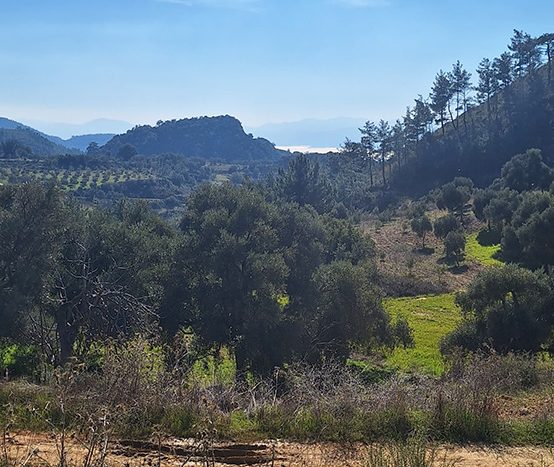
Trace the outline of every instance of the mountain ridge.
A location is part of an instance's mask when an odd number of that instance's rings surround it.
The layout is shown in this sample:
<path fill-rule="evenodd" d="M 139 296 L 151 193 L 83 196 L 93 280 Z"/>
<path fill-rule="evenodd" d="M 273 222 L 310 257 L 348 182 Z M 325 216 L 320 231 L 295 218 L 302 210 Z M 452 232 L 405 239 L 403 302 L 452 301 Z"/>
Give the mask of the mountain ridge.
<path fill-rule="evenodd" d="M 234 117 L 227 115 L 222 116 L 188 118 L 177 120 L 161 121 L 155 126 L 145 125 L 137 126 L 123 134 L 116 136 L 100 148 L 100 152 L 112 155 L 117 155 L 121 148 L 127 145 L 133 146 L 138 153 L 145 155 L 153 155 L 165 153 L 173 153 L 191 157 L 228 161 L 249 160 L 269 158 L 287 154 L 287 152 L 277 149 L 274 144 L 264 138 L 257 138 L 245 132 L 241 122 Z"/>

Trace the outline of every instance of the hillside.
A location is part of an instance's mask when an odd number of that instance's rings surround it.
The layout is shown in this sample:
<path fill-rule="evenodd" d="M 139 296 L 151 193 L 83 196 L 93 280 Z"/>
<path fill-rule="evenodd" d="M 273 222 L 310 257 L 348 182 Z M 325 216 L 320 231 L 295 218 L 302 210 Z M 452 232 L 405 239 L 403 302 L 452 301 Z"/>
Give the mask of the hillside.
<path fill-rule="evenodd" d="M 31 128 L 25 125 L 24 125 L 19 122 L 3 117 L 0 117 L 0 129 L 10 129 L 27 128 Z"/>
<path fill-rule="evenodd" d="M 550 165 L 554 162 L 554 81 L 551 76 L 551 64 L 546 63 L 533 72 L 513 80 L 510 84 L 500 89 L 479 104 L 472 107 L 444 125 L 444 129 L 439 127 L 421 137 L 412 151 L 411 158 L 407 159 L 402 167 L 394 169 L 391 180 L 391 187 L 404 193 L 420 195 L 458 176 L 470 177 L 478 186 L 486 186 L 499 176 L 501 167 L 516 154 L 524 152 L 529 148 L 537 148 L 542 150 L 546 162 Z"/>
<path fill-rule="evenodd" d="M 58 146 L 74 150 L 86 151 L 88 145 L 94 142 L 100 145 L 104 145 L 115 136 L 115 134 L 109 133 L 85 134 L 73 136 L 71 138 L 65 139 L 58 136 L 50 135 L 42 132 L 16 121 L 4 117 L 0 117 L 0 129 L 13 130 L 18 129 L 29 130 L 35 133 Z M 23 138 L 28 139 L 28 136 L 22 135 Z M 24 141 L 19 141 L 24 145 Z M 67 150 L 63 150 L 62 152 L 67 152 Z M 38 145 L 42 147 L 44 145 Z"/>
<path fill-rule="evenodd" d="M 190 157 L 195 157 L 223 161 L 257 160 L 273 158 L 287 153 L 277 150 L 273 144 L 264 138 L 255 138 L 250 134 L 246 134 L 239 120 L 230 116 L 219 116 L 217 117 L 205 117 L 161 122 L 154 126 L 145 125 L 136 127 L 124 134 L 116 136 L 100 149 L 106 154 L 117 155 L 122 146 L 129 145 L 134 147 L 139 154 L 152 155 L 167 153 L 181 154 Z"/>
<path fill-rule="evenodd" d="M 20 127 L 12 129 L 0 128 L 0 144 L 11 142 L 17 142 L 18 145 L 25 148 L 25 153 L 30 151 L 33 155 L 50 156 L 69 153 L 77 153 L 77 150 L 73 150 L 61 145 L 56 144 L 49 140 L 43 135 L 36 131 L 28 127 Z M 11 154 L 5 154 L 3 155 L 9 157 Z"/>

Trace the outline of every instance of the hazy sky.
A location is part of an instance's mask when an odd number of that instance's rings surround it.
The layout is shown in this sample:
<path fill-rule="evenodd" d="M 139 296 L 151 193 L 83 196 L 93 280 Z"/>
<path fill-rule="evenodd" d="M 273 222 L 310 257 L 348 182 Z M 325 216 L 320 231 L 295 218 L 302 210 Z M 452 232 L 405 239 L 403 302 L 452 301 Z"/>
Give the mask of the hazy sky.
<path fill-rule="evenodd" d="M 0 0 L 0 115 L 21 120 L 80 122 L 102 117 L 149 123 L 162 119 L 202 115 L 233 114 L 251 126 L 271 122 L 292 121 L 307 118 L 355 117 L 392 119 L 401 113 L 418 93 L 427 94 L 434 75 L 441 68 L 448 69 L 458 58 L 472 71 L 483 56 L 496 56 L 505 49 L 514 28 L 524 29 L 533 35 L 554 30 L 554 1 L 548 0 L 136 0 Z"/>

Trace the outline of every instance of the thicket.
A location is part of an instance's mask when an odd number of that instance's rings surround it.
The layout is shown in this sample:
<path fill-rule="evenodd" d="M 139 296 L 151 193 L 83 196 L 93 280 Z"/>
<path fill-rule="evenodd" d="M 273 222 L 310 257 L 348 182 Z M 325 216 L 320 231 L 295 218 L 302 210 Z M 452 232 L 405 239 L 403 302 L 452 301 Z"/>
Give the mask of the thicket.
<path fill-rule="evenodd" d="M 198 378 L 198 368 L 175 363 L 186 361 L 187 353 L 161 348 L 142 339 L 129 342 L 106 347 L 100 365 L 94 370 L 83 371 L 83 367 L 70 367 L 55 373 L 55 382 L 49 387 L 34 386 L 21 381 L 0 385 L 0 422 L 11 430 L 24 429 L 52 431 L 56 434 L 77 430 L 85 437 L 100 433 L 107 438 L 171 436 L 217 439 L 283 438 L 302 441 L 365 441 L 407 440 L 418 434 L 435 441 L 506 443 L 551 443 L 554 427 L 551 413 L 546 412 L 526 421 L 514 422 L 499 417 L 498 395 L 516 394 L 518 390 L 552 384 L 552 374 L 538 367 L 533 359 L 511 355 L 504 357 L 494 355 L 455 359 L 449 370 L 441 380 L 416 376 L 390 375 L 379 383 L 368 382 L 363 373 L 340 364 L 326 364 L 320 367 L 293 365 L 281 370 L 271 378 L 239 382 L 211 377 L 205 382 Z"/>

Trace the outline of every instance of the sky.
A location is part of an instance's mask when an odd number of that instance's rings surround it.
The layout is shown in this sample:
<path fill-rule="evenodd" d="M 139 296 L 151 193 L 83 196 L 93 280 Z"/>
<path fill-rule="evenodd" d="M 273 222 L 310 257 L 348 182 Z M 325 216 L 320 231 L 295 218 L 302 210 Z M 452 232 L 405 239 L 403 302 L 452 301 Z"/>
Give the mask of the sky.
<path fill-rule="evenodd" d="M 392 120 L 401 115 L 418 94 L 427 95 L 434 76 L 439 69 L 449 69 L 458 58 L 472 72 L 483 57 L 495 57 L 505 50 L 514 28 L 523 29 L 533 35 L 554 31 L 554 2 L 547 0 L 138 0 L 0 0 L 0 115 L 25 122 L 63 122 L 75 124 L 102 118 L 127 121 L 133 124 L 204 115 L 232 114 L 251 127 L 273 122 L 290 122 L 309 118 L 324 119 L 342 117 Z"/>

